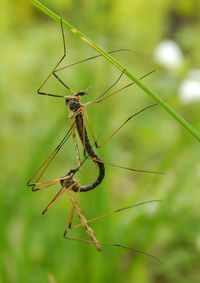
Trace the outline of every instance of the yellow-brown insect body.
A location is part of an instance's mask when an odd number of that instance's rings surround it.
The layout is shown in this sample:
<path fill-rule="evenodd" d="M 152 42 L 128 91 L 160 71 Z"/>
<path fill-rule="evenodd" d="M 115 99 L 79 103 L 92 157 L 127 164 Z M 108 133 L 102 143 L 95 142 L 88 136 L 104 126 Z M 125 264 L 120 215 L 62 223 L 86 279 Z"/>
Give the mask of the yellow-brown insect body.
<path fill-rule="evenodd" d="M 77 204 L 78 203 L 74 202 L 75 207 L 79 218 L 82 225 L 85 229 L 86 233 L 90 236 L 91 239 L 98 251 L 102 251 L 102 247 L 98 240 L 97 239 L 95 234 L 93 230 L 89 225 L 87 220 L 83 212 Z"/>

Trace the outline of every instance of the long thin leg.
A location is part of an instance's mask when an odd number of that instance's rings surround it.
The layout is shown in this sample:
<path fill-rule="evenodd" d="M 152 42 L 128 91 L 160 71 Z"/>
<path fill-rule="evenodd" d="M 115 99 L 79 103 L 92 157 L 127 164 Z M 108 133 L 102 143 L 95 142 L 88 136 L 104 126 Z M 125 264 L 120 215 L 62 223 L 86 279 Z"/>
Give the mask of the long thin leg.
<path fill-rule="evenodd" d="M 69 129 L 61 141 L 58 145 L 48 157 L 40 166 L 33 175 L 27 183 L 27 185 L 32 187 L 32 191 L 36 191 L 40 189 L 41 189 L 40 186 L 44 188 L 48 187 L 59 182 L 60 180 L 68 178 L 66 177 L 58 179 L 54 179 L 50 181 L 46 182 L 39 182 L 39 181 L 52 161 L 55 157 L 62 147 L 66 142 L 72 133 L 74 133 L 75 124 L 75 120 L 72 124 L 72 120 L 70 120 L 70 127 Z M 80 153 L 79 156 L 79 165 L 83 164 L 80 161 Z M 36 179 L 34 182 L 32 181 L 35 179 Z"/>
<path fill-rule="evenodd" d="M 75 125 L 75 123 L 74 122 L 67 132 L 59 144 L 48 157 L 40 166 L 36 171 L 29 181 L 27 183 L 28 186 L 32 186 L 32 190 L 34 190 L 35 186 L 35 182 L 36 184 L 41 178 L 49 165 L 55 157 L 65 143 L 67 141 L 71 134 L 71 132 Z M 36 180 L 33 184 L 33 179 L 36 178 Z"/>
<path fill-rule="evenodd" d="M 74 213 L 74 207 L 80 219 L 80 225 L 79 223 L 76 227 L 78 227 L 83 226 L 87 234 L 90 236 L 91 240 L 81 239 L 72 237 L 68 237 L 66 229 L 64 235 L 65 239 L 70 240 L 82 242 L 90 244 L 94 244 L 98 251 L 102 251 L 102 246 L 108 246 L 121 248 L 125 249 L 145 255 L 152 258 L 161 263 L 163 262 L 160 259 L 153 255 L 147 252 L 142 251 L 138 249 L 126 246 L 120 244 L 106 243 L 99 242 L 96 237 L 93 230 L 89 225 L 89 222 L 91 222 L 109 215 L 137 206 L 148 203 L 146 202 L 141 203 L 127 207 L 115 210 L 115 211 L 107 213 L 102 216 L 96 217 L 89 220 L 86 219 L 82 211 L 75 200 L 73 198 L 70 192 L 68 191 L 70 199 L 72 203 L 73 207 L 71 211 L 73 217 Z M 148 202 L 156 202 L 160 200 L 153 200 Z M 76 226 L 72 227 L 70 225 L 70 228 L 76 228 L 74 227 Z"/>
<path fill-rule="evenodd" d="M 80 153 L 78 143 L 76 137 L 76 130 L 74 127 L 72 130 L 72 138 L 74 143 L 76 156 L 78 161 L 78 166 L 80 166 L 81 162 L 80 157 Z M 69 122 L 70 126 L 73 125 L 74 122 L 73 119 L 74 118 L 72 114 L 70 112 L 69 115 Z"/>
<path fill-rule="evenodd" d="M 69 175 L 62 177 L 53 179 L 49 181 L 45 181 L 34 183 L 34 190 L 32 191 L 37 191 L 39 190 L 48 188 L 52 186 L 60 183 L 60 182 L 65 180 L 71 178 L 71 175 Z"/>
<path fill-rule="evenodd" d="M 71 88 L 64 83 L 66 82 L 62 82 L 64 81 L 56 74 L 55 75 L 55 71 L 53 71 L 53 74 L 56 79 L 66 88 L 70 91 L 71 91 L 71 93 L 75 94 L 74 95 L 78 92 L 76 92 Z"/>
<path fill-rule="evenodd" d="M 63 187 L 60 188 L 60 189 L 51 201 L 47 206 L 42 212 L 42 214 L 45 214 L 47 211 L 58 199 L 65 191 L 66 189 Z"/>
<path fill-rule="evenodd" d="M 90 131 L 93 141 L 97 149 L 98 147 L 99 149 L 98 143 L 97 145 L 97 140 L 96 139 L 92 128 L 91 123 L 89 119 L 88 114 L 85 108 L 84 112 L 84 116 L 86 121 L 87 121 L 88 127 Z"/>
<path fill-rule="evenodd" d="M 114 87 L 121 78 L 125 70 L 125 68 L 120 75 L 114 83 L 105 91 L 94 100 L 84 104 L 84 117 L 86 118 L 89 129 L 96 148 L 99 148 L 103 146 L 104 145 L 104 141 L 100 146 L 98 144 L 91 126 L 87 112 L 85 108 L 85 106 L 87 106 L 94 103 L 98 103 L 111 96 L 118 93 L 124 89 L 130 86 L 135 83 L 133 83 L 129 84 L 113 93 L 104 97 L 104 96 L 108 91 Z M 106 139 L 105 143 L 111 138 L 131 119 L 138 114 L 151 107 L 155 105 L 150 105 L 152 106 L 149 106 L 128 118 L 113 134 Z M 154 71 L 149 72 L 151 73 L 146 74 L 139 79 L 142 79 L 149 75 Z"/>
<path fill-rule="evenodd" d="M 95 246 L 98 251 L 101 251 L 102 249 L 102 247 L 99 241 L 98 241 L 94 232 L 90 225 L 89 225 L 87 220 L 83 212 L 79 206 L 78 205 L 76 199 L 73 198 L 71 193 L 72 192 L 68 191 L 69 198 L 71 202 L 73 207 L 74 207 L 76 211 L 80 221 L 86 232 L 89 236 L 91 238 L 92 242 Z M 65 230 L 64 236 L 68 235 L 67 234 L 67 231 Z"/>
<path fill-rule="evenodd" d="M 122 165 L 110 163 L 100 160 L 93 158 L 89 158 L 92 159 L 94 161 L 102 162 L 105 166 L 106 165 L 119 168 L 122 169 L 124 169 L 130 171 L 142 173 L 146 173 L 157 174 L 161 175 L 164 174 L 163 172 L 153 171 L 143 169 L 139 169 L 127 167 Z"/>
<path fill-rule="evenodd" d="M 77 197 L 76 198 L 72 198 L 72 196 L 70 192 L 68 192 L 69 197 L 72 205 L 70 212 L 70 214 L 67 220 L 66 225 L 64 230 L 64 234 L 63 235 L 65 239 L 67 236 L 67 232 L 69 228 L 70 230 L 72 226 L 72 222 L 76 208 L 75 210 L 75 202 L 77 202 Z M 80 192 L 80 189 L 77 193 L 77 195 L 78 197 L 78 193 Z"/>
<path fill-rule="evenodd" d="M 144 252 L 138 249 L 126 246 L 119 244 L 105 243 L 99 242 L 99 244 L 101 244 L 103 246 L 117 247 L 120 248 L 127 250 L 144 255 L 149 257 L 155 260 L 160 263 L 163 263 L 159 258 L 147 252 Z M 66 236 L 65 239 L 75 241 L 77 241 L 89 244 L 94 244 L 94 242 L 90 240 L 75 238 L 70 237 Z"/>
<path fill-rule="evenodd" d="M 67 229 L 70 229 L 72 225 L 72 221 L 74 214 L 75 210 L 75 206 L 73 204 L 70 211 L 70 215 L 67 221 L 65 230 L 64 231 L 64 237 L 65 237 L 67 233 Z"/>
<path fill-rule="evenodd" d="M 67 191 L 71 190 L 74 186 L 78 184 L 76 181 L 75 183 L 68 187 L 69 188 L 64 187 L 61 187 L 61 188 L 54 197 L 44 210 L 43 210 L 42 214 L 46 213 L 49 208 L 53 206 L 58 199 Z"/>
<path fill-rule="evenodd" d="M 125 120 L 126 121 L 119 126 L 121 127 L 119 127 L 107 138 L 99 145 L 97 143 L 96 139 L 95 139 L 93 131 L 87 115 L 86 109 L 84 112 L 84 115 L 87 121 L 87 123 L 89 127 L 91 133 L 95 146 L 99 148 L 104 146 L 121 128 L 129 121 L 134 117 L 138 115 L 144 111 L 148 109 L 157 105 L 158 104 L 152 104 L 154 105 L 150 105 L 142 109 Z M 120 165 L 116 164 L 118 165 L 112 163 L 108 163 L 104 161 L 101 162 L 105 164 L 106 165 L 107 165 L 124 169 L 136 172 L 146 173 L 159 174 L 164 174 L 161 172 L 149 170 L 139 169 L 131 168 L 124 166 Z M 95 159 L 96 158 L 93 158 L 93 162 Z M 97 161 L 99 160 L 95 160 Z M 100 162 L 102 161 L 99 161 Z"/>
<path fill-rule="evenodd" d="M 93 132 L 86 110 L 87 106 L 88 106 L 95 103 L 99 103 L 108 98 L 119 93 L 123 90 L 129 87 L 134 84 L 134 82 L 127 85 L 126 85 L 118 90 L 108 95 L 104 96 L 120 79 L 122 76 L 124 72 L 124 69 L 123 71 L 111 87 L 109 88 L 94 100 L 91 101 L 86 103 L 83 105 L 85 113 L 86 120 L 87 120 L 94 143 L 97 148 L 99 148 L 101 147 L 111 139 L 125 124 L 135 116 L 149 108 L 155 106 L 156 104 L 151 105 L 141 110 L 135 114 L 134 114 L 131 116 L 118 128 L 107 138 L 99 145 L 98 145 Z M 147 76 L 153 73 L 156 70 L 154 70 L 146 74 L 139 78 L 141 80 Z"/>
<path fill-rule="evenodd" d="M 108 137 L 99 145 L 97 145 L 97 141 L 96 140 L 90 123 L 86 110 L 85 110 L 84 114 L 86 118 L 89 128 L 90 129 L 93 140 L 96 147 L 100 148 L 104 146 L 115 134 L 117 134 L 118 131 L 129 121 L 134 117 L 138 115 L 148 109 L 157 105 L 158 104 L 154 104 L 150 105 L 142 109 L 136 113 L 131 116 L 122 123 L 112 134 Z"/>
<path fill-rule="evenodd" d="M 158 104 L 152 104 L 154 105 L 150 105 L 142 109 L 128 118 L 129 119 L 126 119 L 124 123 L 123 123 L 108 137 L 99 145 L 98 146 L 95 139 L 95 145 L 99 148 L 103 147 L 118 131 L 129 121 L 134 117 L 138 115 L 148 109 L 157 105 Z M 125 166 L 120 165 L 111 163 L 108 163 L 104 161 L 101 162 L 105 164 L 106 165 L 107 165 L 123 169 L 128 170 L 135 172 L 147 173 L 158 174 L 164 174 L 161 172 L 153 171 L 141 169 L 130 168 Z M 93 162 L 95 159 L 93 157 Z M 99 160 L 96 160 L 97 161 Z M 102 161 L 99 161 L 100 162 Z"/>
<path fill-rule="evenodd" d="M 110 216 L 116 213 L 126 210 L 137 207 L 142 205 L 152 203 L 159 202 L 162 200 L 148 200 L 150 201 L 145 201 L 140 203 L 125 207 L 111 211 L 108 212 L 98 216 L 92 218 L 87 220 L 89 222 L 87 223 L 93 222 L 97 220 L 99 220 L 108 216 Z M 80 227 L 81 225 L 82 227 L 82 223 L 77 224 L 70 227 L 73 229 L 75 229 Z"/>
<path fill-rule="evenodd" d="M 101 55 L 95 55 L 97 56 L 92 56 L 88 58 L 81 60 L 78 61 L 63 67 L 59 68 L 57 68 L 55 67 L 52 73 L 57 80 L 66 88 L 72 92 L 74 94 L 76 94 L 76 92 L 67 86 L 63 81 L 56 73 L 57 72 L 62 70 L 73 66 L 90 60 L 103 56 Z M 120 50 L 116 50 L 108 52 L 109 53 L 111 54 L 112 53 L 124 51 L 128 51 L 128 49 L 118 49 Z"/>
<path fill-rule="evenodd" d="M 54 205 L 57 200 L 66 192 L 64 191 L 69 191 L 71 190 L 78 185 L 79 188 L 78 181 L 73 180 L 75 181 L 71 184 L 73 185 L 66 186 L 62 186 L 61 188 L 54 197 L 51 201 L 43 211 L 42 214 L 46 213 L 46 212 L 50 207 Z M 85 157 L 85 158 L 78 167 L 70 170 L 67 175 L 58 179 L 59 183 L 61 180 L 69 179 L 72 179 L 75 173 L 80 170 L 81 167 L 88 158 L 89 157 Z"/>
<path fill-rule="evenodd" d="M 64 32 L 62 19 L 60 19 L 61 29 L 62 34 L 63 48 L 63 54 L 61 58 L 58 62 L 53 69 L 42 83 L 39 88 L 38 87 L 37 93 L 41 95 L 45 95 L 55 97 L 65 97 L 62 95 L 53 94 L 42 91 L 41 90 L 42 88 L 46 83 L 52 74 L 54 74 L 54 73 L 56 69 L 64 59 L 66 56 L 66 50 L 65 37 Z M 70 88 L 70 87 L 65 84 L 58 76 L 54 75 L 65 87 L 73 93 L 74 93 Z"/>
<path fill-rule="evenodd" d="M 123 75 L 125 70 L 124 68 L 120 75 L 113 84 L 100 95 L 96 97 L 96 100 L 102 99 L 113 87 L 117 84 Z"/>
<path fill-rule="evenodd" d="M 84 115 L 84 119 L 85 117 L 89 128 L 94 142 L 96 147 L 100 148 L 101 147 L 107 143 L 124 125 L 134 117 L 138 115 L 144 111 L 148 109 L 157 105 L 158 104 L 152 104 L 154 105 L 150 105 L 142 109 L 128 118 L 123 124 L 119 127 L 105 140 L 100 145 L 100 146 L 98 145 L 93 132 L 85 107 L 82 109 L 84 109 L 83 113 Z M 109 163 L 102 161 L 105 165 L 107 165 L 120 168 L 123 169 L 129 170 L 135 172 L 147 173 L 156 174 L 162 174 L 164 173 L 156 171 L 140 169 L 131 168 L 124 166 L 116 164 L 110 163 Z M 98 161 L 98 160 L 94 158 L 91 160 L 96 161 L 94 160 Z M 99 162 L 101 162 L 100 160 Z M 84 137 L 84 134 L 83 135 Z"/>
<path fill-rule="evenodd" d="M 100 147 L 104 146 L 114 135 L 116 135 L 119 130 L 129 121 L 134 117 L 148 109 L 152 107 L 157 106 L 157 104 L 154 104 L 150 105 L 142 109 L 136 113 L 132 115 L 121 124 L 113 133 L 102 142 L 99 146 Z"/>
<path fill-rule="evenodd" d="M 68 192 L 69 198 L 71 202 L 72 206 L 71 208 L 69 217 L 68 217 L 64 231 L 64 238 L 66 238 L 68 229 L 71 229 L 72 223 L 72 222 L 76 208 L 78 194 L 80 193 L 80 188 L 77 193 L 75 198 L 73 198 L 70 192 Z M 79 169 L 85 161 L 82 161 L 82 164 L 79 166 L 80 167 L 74 170 L 74 175 L 77 169 L 78 171 Z M 88 157 L 85 157 L 85 159 L 86 161 Z"/>
<path fill-rule="evenodd" d="M 96 58 L 101 57 L 103 56 L 100 53 L 99 55 L 95 55 L 85 59 L 77 61 L 66 66 L 58 68 L 54 71 L 54 73 L 58 72 L 62 70 L 76 65 L 84 62 L 89 61 Z M 108 53 L 110 54 L 118 52 L 129 51 L 128 49 L 117 49 L 119 50 L 115 50 L 107 52 Z"/>
<path fill-rule="evenodd" d="M 131 83 L 126 85 L 112 93 L 107 95 L 103 97 L 98 98 L 98 97 L 95 99 L 84 104 L 85 107 L 92 104 L 97 103 L 99 103 L 110 97 L 120 93 L 123 90 L 135 84 L 135 82 L 133 82 Z M 155 70 L 152 70 L 152 71 L 140 77 L 139 80 L 141 80 L 146 77 L 155 72 Z"/>

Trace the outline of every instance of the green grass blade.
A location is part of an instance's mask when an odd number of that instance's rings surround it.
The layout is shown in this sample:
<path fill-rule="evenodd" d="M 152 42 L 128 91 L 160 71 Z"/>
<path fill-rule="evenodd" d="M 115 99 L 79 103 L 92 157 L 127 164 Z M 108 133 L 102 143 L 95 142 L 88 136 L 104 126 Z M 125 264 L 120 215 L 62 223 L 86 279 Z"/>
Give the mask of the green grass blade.
<path fill-rule="evenodd" d="M 69 30 L 77 36 L 94 49 L 120 70 L 122 71 L 125 69 L 124 74 L 133 82 L 153 99 L 181 124 L 185 129 L 189 132 L 199 141 L 200 141 L 200 133 L 190 124 L 171 106 L 159 96 L 151 90 L 144 85 L 141 81 L 135 78 L 132 74 L 121 65 L 109 54 L 99 47 L 90 39 L 81 32 L 75 28 L 70 24 L 64 20 L 63 21 L 63 26 Z M 38 1 L 36 0 L 31 0 L 31 2 L 43 12 L 53 19 L 58 22 L 60 22 L 60 17 L 52 11 Z"/>

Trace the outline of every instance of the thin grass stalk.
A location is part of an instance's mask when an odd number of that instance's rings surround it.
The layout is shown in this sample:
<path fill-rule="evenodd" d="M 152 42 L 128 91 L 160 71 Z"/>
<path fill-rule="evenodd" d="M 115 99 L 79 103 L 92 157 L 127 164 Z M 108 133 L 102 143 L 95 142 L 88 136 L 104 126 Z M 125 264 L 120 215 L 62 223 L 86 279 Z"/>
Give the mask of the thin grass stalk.
<path fill-rule="evenodd" d="M 121 71 L 125 70 L 124 73 L 127 77 L 154 100 L 164 109 L 180 124 L 196 139 L 200 142 L 200 133 L 189 123 L 171 106 L 164 100 L 154 92 L 147 87 L 144 83 L 136 78 L 124 67 L 118 62 L 109 54 L 101 48 L 84 34 L 69 23 L 63 19 L 63 26 L 73 33 L 91 47 L 95 50 Z M 36 0 L 31 0 L 32 3 L 43 12 L 56 21 L 60 22 L 61 17 L 56 14 L 48 8 Z"/>

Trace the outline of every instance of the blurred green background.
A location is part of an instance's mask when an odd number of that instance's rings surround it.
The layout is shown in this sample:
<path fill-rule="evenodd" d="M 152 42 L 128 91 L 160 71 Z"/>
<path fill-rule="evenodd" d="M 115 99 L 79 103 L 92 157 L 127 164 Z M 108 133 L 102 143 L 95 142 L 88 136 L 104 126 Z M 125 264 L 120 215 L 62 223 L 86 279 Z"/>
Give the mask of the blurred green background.
<path fill-rule="evenodd" d="M 200 194 L 199 190 L 200 170 L 199 156 L 200 148 L 196 140 L 159 106 L 146 111 L 131 121 L 98 152 L 105 161 L 134 168 L 166 172 L 162 175 L 135 173 L 107 166 L 105 179 L 101 186 L 93 191 L 78 196 L 78 201 L 88 218 L 119 208 L 152 199 L 162 199 L 162 202 L 134 208 L 106 218 L 92 225 L 99 240 L 111 243 L 117 243 L 147 251 L 163 260 L 163 265 L 143 255 L 112 247 L 105 247 L 102 253 L 97 252 L 94 246 L 78 242 L 64 240 L 62 236 L 70 205 L 66 195 L 43 217 L 41 212 L 57 191 L 56 187 L 34 193 L 25 185 L 27 181 L 64 135 L 68 126 L 68 114 L 63 100 L 36 95 L 36 90 L 61 56 L 62 46 L 60 26 L 38 10 L 28 1 L 20 0 L 15 2 L 1 0 L 0 33 L 1 37 L 0 116 L 1 120 L 0 221 L 0 282 L 48 282 L 52 283 L 71 282 L 162 282 L 197 283 L 200 279 L 200 241 L 199 206 Z M 156 68 L 157 72 L 145 79 L 145 83 L 175 108 L 190 123 L 196 128 L 200 129 L 199 111 L 200 101 L 185 101 L 180 94 L 180 86 L 191 70 L 198 70 L 200 63 L 200 1 L 185 1 L 138 0 L 121 1 L 95 0 L 40 1 L 85 33 L 106 50 L 129 48 L 129 52 L 116 53 L 114 56 L 137 77 Z M 134 113 L 154 102 L 136 87 L 132 86 L 119 94 L 99 104 L 88 107 L 89 116 L 97 139 L 100 143 L 127 118 Z M 62 71 L 62 78 L 76 91 L 84 89 L 91 85 L 88 96 L 83 99 L 89 102 L 111 85 L 121 73 L 102 58 Z M 64 175 L 74 164 L 74 155 L 73 146 L 70 140 L 65 146 L 45 176 L 45 181 Z M 64 64 L 94 55 L 94 51 L 69 32 L 65 31 L 68 56 Z M 159 44 L 168 38 L 179 47 L 180 54 L 178 64 L 170 67 L 160 63 L 155 54 Z M 81 176 L 81 182 L 85 184 L 96 177 L 93 165 L 84 166 Z M 52 78 L 44 89 L 49 92 L 66 94 L 66 91 Z M 87 238 L 84 232 L 72 230 L 71 235 L 82 238 Z M 114 90 L 129 82 L 126 78 L 122 78 Z"/>

